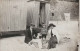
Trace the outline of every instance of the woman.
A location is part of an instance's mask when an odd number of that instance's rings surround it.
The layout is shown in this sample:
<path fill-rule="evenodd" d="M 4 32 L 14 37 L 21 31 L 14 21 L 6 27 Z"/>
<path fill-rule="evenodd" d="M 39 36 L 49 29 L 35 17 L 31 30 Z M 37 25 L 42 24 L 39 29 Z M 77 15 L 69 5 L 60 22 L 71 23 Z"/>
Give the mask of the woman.
<path fill-rule="evenodd" d="M 59 43 L 59 37 L 58 33 L 55 29 L 56 26 L 55 25 L 51 23 L 50 25 L 49 23 L 48 30 L 47 38 L 48 42 L 48 49 L 55 48 L 57 43 Z"/>

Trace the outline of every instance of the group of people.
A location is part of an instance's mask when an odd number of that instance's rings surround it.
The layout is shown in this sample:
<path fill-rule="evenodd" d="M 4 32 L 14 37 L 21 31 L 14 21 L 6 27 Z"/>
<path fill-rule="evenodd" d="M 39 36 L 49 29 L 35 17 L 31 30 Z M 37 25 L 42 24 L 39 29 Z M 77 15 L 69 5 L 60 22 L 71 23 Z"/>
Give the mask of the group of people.
<path fill-rule="evenodd" d="M 59 37 L 58 33 L 55 29 L 56 25 L 52 24 L 53 23 L 49 24 L 49 25 L 46 29 L 46 24 L 42 23 L 42 27 L 40 28 L 35 28 L 35 25 L 33 24 L 32 23 L 29 27 L 28 25 L 25 33 L 25 43 L 29 44 L 30 45 L 34 45 L 32 44 L 37 43 L 38 47 L 37 45 L 38 48 L 43 48 L 43 45 L 46 44 L 47 44 L 46 47 L 48 49 L 55 48 L 57 46 L 55 45 L 59 43 L 59 38 L 57 37 Z M 45 43 L 44 44 L 44 42 L 45 42 Z"/>

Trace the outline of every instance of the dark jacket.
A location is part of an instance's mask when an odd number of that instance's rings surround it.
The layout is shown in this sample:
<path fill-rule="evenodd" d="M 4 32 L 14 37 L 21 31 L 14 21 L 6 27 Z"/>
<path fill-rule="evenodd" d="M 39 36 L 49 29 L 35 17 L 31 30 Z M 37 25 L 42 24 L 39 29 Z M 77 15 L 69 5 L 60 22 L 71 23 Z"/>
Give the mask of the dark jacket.
<path fill-rule="evenodd" d="M 55 48 L 57 43 L 58 43 L 56 35 L 53 36 L 52 35 L 48 43 L 48 47 L 49 49 L 54 48 Z"/>
<path fill-rule="evenodd" d="M 32 35 L 29 27 L 25 32 L 25 43 L 29 43 L 32 39 L 36 39 L 37 35 L 37 33 L 41 32 L 40 31 L 38 28 L 33 28 L 32 31 Z"/>
<path fill-rule="evenodd" d="M 32 28 L 32 35 L 30 29 L 30 28 L 26 30 L 25 33 L 25 43 L 29 43 L 32 39 L 34 34 L 34 30 Z"/>

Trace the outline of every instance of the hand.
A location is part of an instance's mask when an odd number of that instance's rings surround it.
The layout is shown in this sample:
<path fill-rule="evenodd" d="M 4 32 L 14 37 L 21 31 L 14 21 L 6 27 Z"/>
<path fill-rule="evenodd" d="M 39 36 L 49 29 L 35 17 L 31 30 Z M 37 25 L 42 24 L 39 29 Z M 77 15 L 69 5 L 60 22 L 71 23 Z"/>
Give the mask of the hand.
<path fill-rule="evenodd" d="M 48 41 L 50 40 L 46 40 L 46 43 L 50 42 Z"/>
<path fill-rule="evenodd" d="M 32 46 L 32 41 L 31 41 L 28 43 L 30 47 L 31 44 Z"/>
<path fill-rule="evenodd" d="M 30 46 L 31 45 L 29 41 L 28 45 Z"/>

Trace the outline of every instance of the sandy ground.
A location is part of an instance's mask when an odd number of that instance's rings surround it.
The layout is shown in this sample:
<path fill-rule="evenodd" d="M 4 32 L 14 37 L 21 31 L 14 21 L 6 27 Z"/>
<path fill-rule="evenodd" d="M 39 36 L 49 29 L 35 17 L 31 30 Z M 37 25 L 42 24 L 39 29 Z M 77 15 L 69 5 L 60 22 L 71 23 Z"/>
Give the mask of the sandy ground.
<path fill-rule="evenodd" d="M 0 39 L 0 51 L 77 51 L 77 39 L 80 39 L 76 37 L 78 36 L 78 22 L 54 22 L 52 23 L 56 24 L 57 27 L 55 28 L 58 30 L 61 37 L 60 43 L 58 44 L 56 48 L 48 50 L 49 49 L 40 49 L 33 47 L 29 46 L 28 44 L 24 43 L 24 38 L 26 37 L 22 36 L 19 36 L 6 38 Z M 71 39 L 64 39 L 64 37 L 67 37 Z"/>
<path fill-rule="evenodd" d="M 16 37 L 4 38 L 0 40 L 0 51 L 34 51 L 32 50 L 39 51 L 46 51 L 44 50 L 49 51 L 54 51 L 52 50 L 57 51 L 76 51 L 77 47 L 76 48 L 77 44 L 75 41 L 71 40 L 65 43 L 62 43 L 58 44 L 56 48 L 48 50 L 49 49 L 40 49 L 33 47 L 29 46 L 28 44 L 24 43 L 24 36 L 18 36 Z"/>

